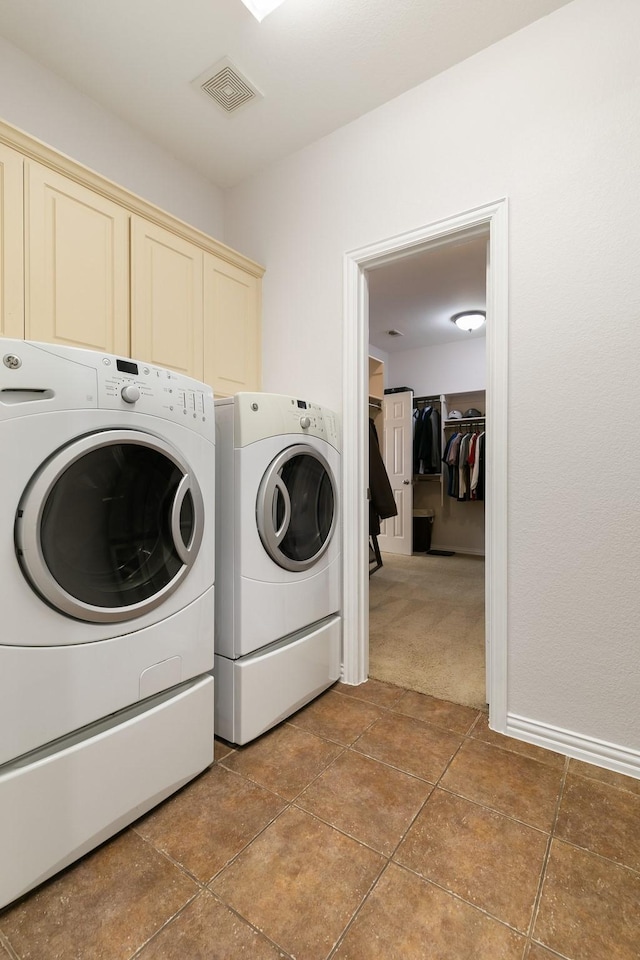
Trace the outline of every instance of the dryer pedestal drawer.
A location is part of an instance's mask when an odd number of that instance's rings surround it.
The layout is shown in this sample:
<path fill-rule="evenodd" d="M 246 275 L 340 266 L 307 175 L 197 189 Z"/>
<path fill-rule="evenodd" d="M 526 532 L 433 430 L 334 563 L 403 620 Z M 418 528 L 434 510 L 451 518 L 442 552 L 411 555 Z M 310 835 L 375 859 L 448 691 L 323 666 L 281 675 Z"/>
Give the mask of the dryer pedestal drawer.
<path fill-rule="evenodd" d="M 237 745 L 249 742 L 301 708 L 340 678 L 341 617 L 336 615 L 327 618 L 294 635 L 248 656 L 235 660 L 216 655 L 214 670 L 216 695 L 215 734 Z"/>
<path fill-rule="evenodd" d="M 210 674 L 188 682 L 0 767 L 0 848 L 3 868 L 0 872 L 0 909 L 103 842 L 189 781 L 213 762 L 214 683 Z"/>

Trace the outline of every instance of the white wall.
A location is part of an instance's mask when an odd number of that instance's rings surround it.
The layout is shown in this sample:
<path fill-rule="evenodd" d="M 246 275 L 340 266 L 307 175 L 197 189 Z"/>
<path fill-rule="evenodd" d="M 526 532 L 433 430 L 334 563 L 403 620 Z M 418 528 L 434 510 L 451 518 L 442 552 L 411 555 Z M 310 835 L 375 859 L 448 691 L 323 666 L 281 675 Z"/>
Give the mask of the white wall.
<path fill-rule="evenodd" d="M 309 395 L 333 407 L 341 405 L 343 253 L 508 195 L 510 213 L 509 466 L 508 709 L 517 715 L 640 751 L 639 671 L 640 573 L 639 444 L 635 442 L 632 415 L 638 408 L 640 213 L 640 56 L 640 4 L 635 0 L 575 0 L 571 4 L 324 139 L 229 193 L 226 205 L 227 241 L 264 264 L 265 388 Z"/>
<path fill-rule="evenodd" d="M 486 340 L 483 336 L 474 339 L 391 353 L 385 366 L 389 386 L 410 386 L 416 396 L 425 395 L 434 395 L 486 389 Z"/>
<path fill-rule="evenodd" d="M 118 118 L 0 37 L 0 118 L 217 239 L 223 240 L 222 192 L 218 188 Z"/>

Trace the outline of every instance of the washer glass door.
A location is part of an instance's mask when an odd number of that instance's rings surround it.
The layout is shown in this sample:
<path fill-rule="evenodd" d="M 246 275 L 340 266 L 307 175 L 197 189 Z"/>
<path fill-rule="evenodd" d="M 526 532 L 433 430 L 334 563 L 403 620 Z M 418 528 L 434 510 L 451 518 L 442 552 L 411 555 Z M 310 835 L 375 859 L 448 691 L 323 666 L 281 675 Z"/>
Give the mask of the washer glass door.
<path fill-rule="evenodd" d="M 336 484 L 329 464 L 321 454 L 309 446 L 298 444 L 284 450 L 269 466 L 259 488 L 256 513 L 259 533 L 263 544 L 271 558 L 282 568 L 293 571 L 301 571 L 312 567 L 327 549 L 336 524 L 337 506 Z"/>
<path fill-rule="evenodd" d="M 142 615 L 160 604 L 177 587 L 194 562 L 203 534 L 203 501 L 196 479 L 177 451 L 164 441 L 136 430 L 107 430 L 83 437 L 58 451 L 33 477 L 20 504 L 16 526 L 16 546 L 21 566 L 32 585 L 52 605 L 74 618 L 90 621 L 119 621 Z"/>

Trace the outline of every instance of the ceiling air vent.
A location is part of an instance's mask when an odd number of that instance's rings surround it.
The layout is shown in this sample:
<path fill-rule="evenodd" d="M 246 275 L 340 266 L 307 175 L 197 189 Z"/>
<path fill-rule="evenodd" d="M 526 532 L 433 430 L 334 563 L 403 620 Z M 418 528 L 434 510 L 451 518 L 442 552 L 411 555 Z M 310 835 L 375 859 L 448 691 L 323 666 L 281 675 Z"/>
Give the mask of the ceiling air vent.
<path fill-rule="evenodd" d="M 400 337 L 405 335 L 400 331 L 396 329 L 391 329 L 385 332 L 391 337 Z"/>
<path fill-rule="evenodd" d="M 255 86 L 248 81 L 228 59 L 224 58 L 206 71 L 192 82 L 193 86 L 198 88 L 208 97 L 214 100 L 226 113 L 230 114 L 249 103 L 261 98 L 262 96 Z"/>

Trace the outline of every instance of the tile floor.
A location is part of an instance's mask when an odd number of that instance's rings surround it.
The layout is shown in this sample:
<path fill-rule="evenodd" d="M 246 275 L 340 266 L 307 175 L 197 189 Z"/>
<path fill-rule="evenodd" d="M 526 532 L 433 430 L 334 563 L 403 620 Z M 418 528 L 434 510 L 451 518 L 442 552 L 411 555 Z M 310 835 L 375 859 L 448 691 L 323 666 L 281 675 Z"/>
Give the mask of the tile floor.
<path fill-rule="evenodd" d="M 338 684 L 270 733 L 240 750 L 216 741 L 216 763 L 184 789 L 98 849 L 0 914 L 0 960 L 276 960 L 384 960 L 638 960 L 640 956 L 640 782 L 490 732 L 484 713 L 372 680 L 356 688 Z"/>

